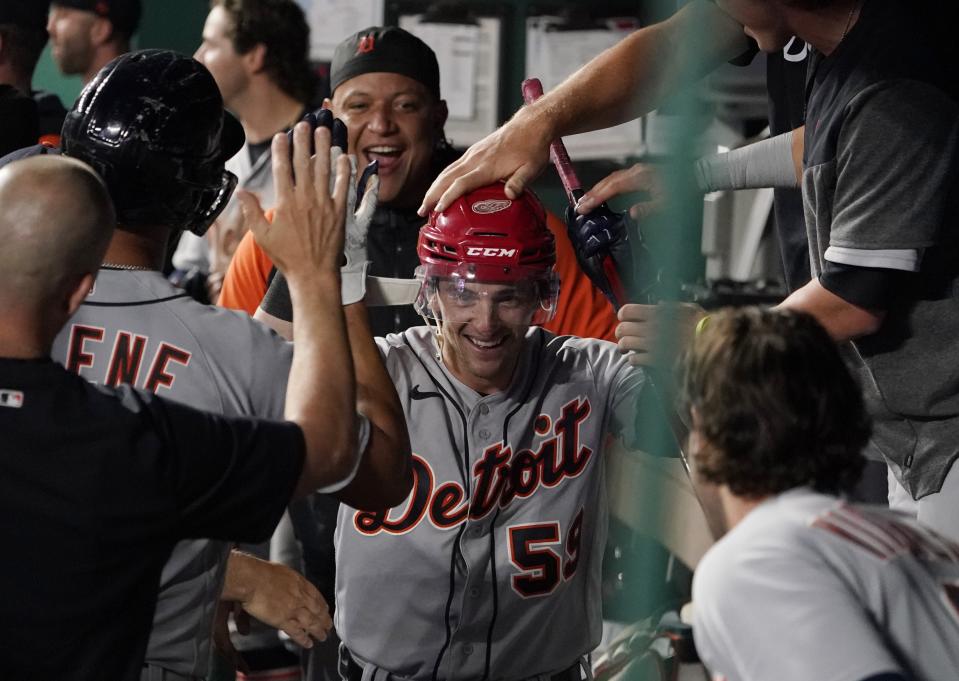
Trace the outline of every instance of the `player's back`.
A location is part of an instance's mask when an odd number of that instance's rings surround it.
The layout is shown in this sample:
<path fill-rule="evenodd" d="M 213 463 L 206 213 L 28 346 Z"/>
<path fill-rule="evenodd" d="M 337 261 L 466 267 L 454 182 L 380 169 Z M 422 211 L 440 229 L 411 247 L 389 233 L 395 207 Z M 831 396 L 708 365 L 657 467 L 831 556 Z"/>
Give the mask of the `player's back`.
<path fill-rule="evenodd" d="M 171 284 L 157 271 L 100 269 L 93 291 L 56 339 L 52 356 L 69 370 L 99 385 L 127 384 L 203 410 L 226 415 L 282 419 L 287 379 L 293 348 L 261 324 L 240 313 L 199 304 Z M 216 602 L 209 594 L 220 590 L 229 544 L 205 540 L 179 542 L 164 569 L 146 661 L 186 675 L 204 675 L 209 649 L 196 643 L 198 635 L 207 641 Z"/>
<path fill-rule="evenodd" d="M 194 407 L 228 415 L 251 415 L 276 419 L 282 418 L 287 370 L 292 358 L 292 348 L 264 326 L 244 315 L 194 302 L 185 292 L 172 286 L 158 272 L 103 269 L 99 273 L 93 291 L 56 339 L 52 356 L 73 372 L 99 385 L 129 384 Z"/>
<path fill-rule="evenodd" d="M 694 583 L 695 633 L 700 655 L 714 673 L 724 675 L 729 681 L 774 678 L 786 681 L 793 679 L 866 678 L 875 673 L 898 671 L 917 681 L 952 678 L 959 667 L 959 547 L 920 525 L 915 520 L 884 508 L 852 504 L 805 489 L 795 489 L 763 502 L 711 549 L 699 565 Z"/>

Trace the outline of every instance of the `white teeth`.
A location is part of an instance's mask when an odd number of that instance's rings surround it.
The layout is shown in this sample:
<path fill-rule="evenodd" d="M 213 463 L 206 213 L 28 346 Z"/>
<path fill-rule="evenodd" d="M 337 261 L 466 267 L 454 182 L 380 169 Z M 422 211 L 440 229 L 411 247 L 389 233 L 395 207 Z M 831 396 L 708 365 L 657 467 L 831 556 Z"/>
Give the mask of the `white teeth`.
<path fill-rule="evenodd" d="M 400 148 L 388 146 L 375 146 L 367 149 L 367 153 L 386 154 L 394 153 L 398 153 L 402 150 Z"/>
<path fill-rule="evenodd" d="M 482 341 L 472 338 L 468 339 L 474 344 L 481 348 L 491 348 L 499 346 L 503 341 L 502 339 L 495 341 Z"/>

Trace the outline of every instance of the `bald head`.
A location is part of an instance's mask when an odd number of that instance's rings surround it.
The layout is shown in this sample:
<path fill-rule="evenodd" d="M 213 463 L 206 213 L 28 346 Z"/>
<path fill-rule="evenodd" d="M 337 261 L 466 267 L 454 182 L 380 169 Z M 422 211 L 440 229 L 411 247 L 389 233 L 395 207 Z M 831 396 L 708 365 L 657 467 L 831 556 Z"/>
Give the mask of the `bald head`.
<path fill-rule="evenodd" d="M 115 216 L 106 188 L 94 171 L 81 162 L 60 156 L 38 156 L 11 163 L 0 170 L 0 297 L 8 299 L 7 304 L 38 308 L 62 296 L 86 274 L 96 272 L 113 232 Z"/>

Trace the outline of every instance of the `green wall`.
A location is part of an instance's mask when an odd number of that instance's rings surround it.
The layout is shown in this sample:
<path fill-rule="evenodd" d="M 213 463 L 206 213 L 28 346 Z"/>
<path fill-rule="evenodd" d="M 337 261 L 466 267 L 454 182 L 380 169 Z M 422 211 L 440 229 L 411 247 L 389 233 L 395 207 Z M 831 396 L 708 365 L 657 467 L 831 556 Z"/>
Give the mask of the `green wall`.
<path fill-rule="evenodd" d="M 208 0 L 143 0 L 143 15 L 139 34 L 134 38 L 135 47 L 143 48 L 158 47 L 173 49 L 191 55 L 199 45 L 204 20 L 208 10 Z M 58 70 L 50 55 L 50 49 L 48 45 L 38 64 L 34 78 L 34 87 L 57 92 L 68 109 L 81 90 L 81 81 L 79 77 L 64 77 Z"/>

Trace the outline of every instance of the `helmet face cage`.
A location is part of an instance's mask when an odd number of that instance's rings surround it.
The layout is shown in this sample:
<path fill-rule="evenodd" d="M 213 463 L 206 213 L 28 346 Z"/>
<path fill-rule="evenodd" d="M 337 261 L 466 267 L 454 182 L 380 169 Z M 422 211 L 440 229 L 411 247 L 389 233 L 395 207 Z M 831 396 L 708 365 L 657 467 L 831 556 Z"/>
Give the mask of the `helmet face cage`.
<path fill-rule="evenodd" d="M 559 292 L 559 278 L 553 270 L 526 268 L 505 268 L 462 262 L 445 265 L 427 264 L 417 268 L 416 277 L 422 282 L 413 308 L 428 321 L 459 323 L 466 323 L 491 306 L 503 323 L 525 326 L 543 324 L 554 318 Z M 500 288 L 488 289 L 484 284 L 492 285 Z"/>

